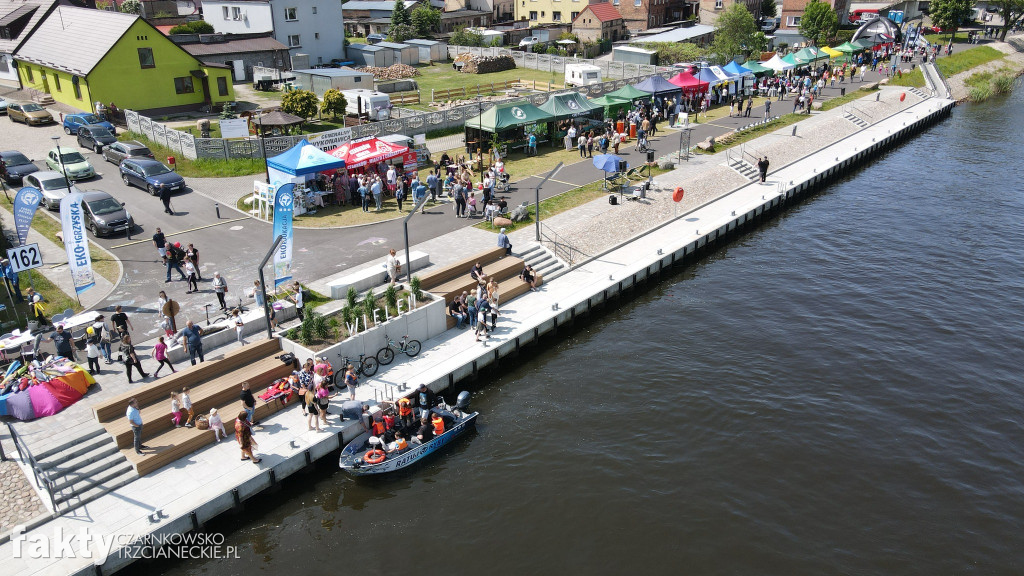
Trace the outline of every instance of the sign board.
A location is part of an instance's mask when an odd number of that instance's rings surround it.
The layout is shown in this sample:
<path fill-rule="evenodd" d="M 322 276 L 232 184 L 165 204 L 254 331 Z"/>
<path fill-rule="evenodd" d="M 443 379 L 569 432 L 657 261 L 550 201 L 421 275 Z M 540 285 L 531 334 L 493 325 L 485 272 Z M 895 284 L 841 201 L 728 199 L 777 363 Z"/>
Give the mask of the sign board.
<path fill-rule="evenodd" d="M 219 120 L 219 124 L 221 132 L 221 137 L 226 139 L 233 138 L 248 138 L 250 135 L 248 124 L 248 120 L 244 118 L 236 119 L 223 119 Z"/>
<path fill-rule="evenodd" d="M 904 11 L 894 11 L 890 10 L 887 15 L 890 20 L 896 24 L 902 24 L 904 17 Z"/>
<path fill-rule="evenodd" d="M 41 267 L 43 264 L 42 257 L 37 244 L 29 244 L 7 250 L 7 256 L 15 273 Z"/>

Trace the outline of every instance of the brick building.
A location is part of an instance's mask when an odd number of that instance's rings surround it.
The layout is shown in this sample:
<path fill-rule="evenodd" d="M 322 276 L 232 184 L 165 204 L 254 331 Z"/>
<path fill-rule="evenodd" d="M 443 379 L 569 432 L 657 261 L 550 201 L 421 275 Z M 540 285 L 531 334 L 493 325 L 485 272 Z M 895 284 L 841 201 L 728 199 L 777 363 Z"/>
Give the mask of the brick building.
<path fill-rule="evenodd" d="M 626 33 L 625 20 L 619 11 L 609 2 L 591 3 L 584 8 L 572 22 L 572 31 L 581 41 L 598 41 L 602 40 L 617 41 L 625 37 Z"/>

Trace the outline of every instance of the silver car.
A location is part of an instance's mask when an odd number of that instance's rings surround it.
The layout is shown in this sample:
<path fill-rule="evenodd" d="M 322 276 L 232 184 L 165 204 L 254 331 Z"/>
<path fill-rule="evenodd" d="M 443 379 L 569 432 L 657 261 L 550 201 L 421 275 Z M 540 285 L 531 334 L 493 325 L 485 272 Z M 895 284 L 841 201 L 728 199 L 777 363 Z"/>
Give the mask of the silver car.
<path fill-rule="evenodd" d="M 40 171 L 25 176 L 23 179 L 23 186 L 33 187 L 41 191 L 43 197 L 41 204 L 50 210 L 55 210 L 59 209 L 60 200 L 72 192 L 79 192 L 80 190 L 72 184 L 69 189 L 67 181 L 61 173 L 53 171 Z"/>

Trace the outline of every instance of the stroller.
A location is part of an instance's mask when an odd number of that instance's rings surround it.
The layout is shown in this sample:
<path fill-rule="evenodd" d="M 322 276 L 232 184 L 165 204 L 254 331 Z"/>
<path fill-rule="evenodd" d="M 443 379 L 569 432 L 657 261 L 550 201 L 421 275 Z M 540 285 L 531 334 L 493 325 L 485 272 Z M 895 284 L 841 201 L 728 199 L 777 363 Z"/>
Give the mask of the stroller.
<path fill-rule="evenodd" d="M 648 151 L 652 149 L 649 144 L 646 134 L 642 136 L 639 136 L 636 148 L 637 151 L 643 153 Z"/>

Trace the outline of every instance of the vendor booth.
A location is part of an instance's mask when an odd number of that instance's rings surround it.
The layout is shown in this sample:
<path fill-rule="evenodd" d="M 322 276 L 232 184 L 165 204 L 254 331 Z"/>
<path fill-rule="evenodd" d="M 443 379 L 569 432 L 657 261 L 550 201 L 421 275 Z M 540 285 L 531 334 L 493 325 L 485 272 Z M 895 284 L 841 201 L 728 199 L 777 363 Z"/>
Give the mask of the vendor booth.
<path fill-rule="evenodd" d="M 757 76 L 768 75 L 770 76 L 775 74 L 775 71 L 762 65 L 758 62 L 754 60 L 751 60 L 741 65 L 750 71 Z"/>
<path fill-rule="evenodd" d="M 577 92 L 571 92 L 549 96 L 548 100 L 537 107 L 551 115 L 556 120 L 556 126 L 551 136 L 556 140 L 564 139 L 571 125 L 575 125 L 579 131 L 595 130 L 604 131 L 604 112 L 603 107 L 591 101 Z"/>
<path fill-rule="evenodd" d="M 754 84 L 754 73 L 750 70 L 738 64 L 733 60 L 721 69 L 730 76 L 730 78 L 739 83 L 739 89 L 749 96 Z"/>
<path fill-rule="evenodd" d="M 269 218 L 273 201 L 274 193 L 279 186 L 288 183 L 295 183 L 294 196 L 294 215 L 301 215 L 311 210 L 315 206 L 323 206 L 323 196 L 329 193 L 324 184 L 325 178 L 317 179 L 319 173 L 346 167 L 344 161 L 330 155 L 303 139 L 293 147 L 279 155 L 267 159 L 267 166 L 270 184 L 258 180 L 254 182 L 253 212 L 259 211 L 259 217 Z"/>
<path fill-rule="evenodd" d="M 796 60 L 808 63 L 820 62 L 818 61 L 828 60 L 828 54 L 815 47 L 806 47 L 794 54 Z"/>
<path fill-rule="evenodd" d="M 681 92 L 681 88 L 665 79 L 664 77 L 658 75 L 649 77 L 642 81 L 634 85 L 636 89 L 650 93 L 659 98 L 670 97 L 679 98 Z"/>
<path fill-rule="evenodd" d="M 605 96 L 628 100 L 633 103 L 651 97 L 651 93 L 637 88 L 631 85 L 627 85 L 619 89 L 611 92 Z"/>
<path fill-rule="evenodd" d="M 762 66 L 769 68 L 778 72 L 784 72 L 796 68 L 796 65 L 792 63 L 786 62 L 776 53 L 772 58 L 767 61 L 761 63 Z"/>
<path fill-rule="evenodd" d="M 329 155 L 343 161 L 346 168 L 350 174 L 369 172 L 386 174 L 388 165 L 396 165 L 396 171 L 408 175 L 410 179 L 414 178 L 417 172 L 417 153 L 406 146 L 373 137 L 355 140 L 329 151 Z"/>
<path fill-rule="evenodd" d="M 707 82 L 709 86 L 709 90 L 713 92 L 713 98 L 718 95 L 725 96 L 735 93 L 735 82 L 732 82 L 729 76 L 719 66 L 709 66 L 701 69 L 698 76 L 700 80 Z M 721 97 L 717 101 L 722 102 Z"/>
<path fill-rule="evenodd" d="M 605 117 L 610 118 L 614 117 L 620 109 L 628 109 L 631 105 L 631 100 L 607 95 L 590 99 L 593 104 L 603 107 Z"/>
<path fill-rule="evenodd" d="M 478 116 L 465 120 L 465 140 L 468 146 L 475 150 L 479 148 L 486 152 L 490 147 L 491 134 L 497 136 L 499 140 L 507 142 L 510 150 L 526 148 L 530 134 L 536 135 L 538 145 L 551 141 L 552 124 L 555 118 L 552 114 L 526 101 L 495 105 Z"/>
<path fill-rule="evenodd" d="M 667 81 L 682 89 L 684 95 L 688 97 L 693 96 L 699 96 L 705 93 L 709 87 L 709 83 L 698 79 L 688 72 L 682 72 L 677 74 Z"/>

